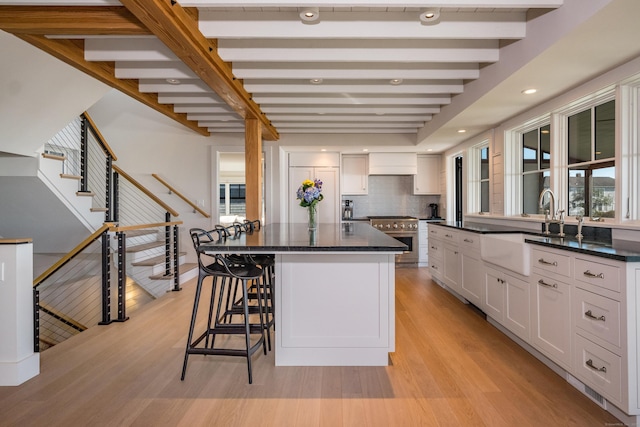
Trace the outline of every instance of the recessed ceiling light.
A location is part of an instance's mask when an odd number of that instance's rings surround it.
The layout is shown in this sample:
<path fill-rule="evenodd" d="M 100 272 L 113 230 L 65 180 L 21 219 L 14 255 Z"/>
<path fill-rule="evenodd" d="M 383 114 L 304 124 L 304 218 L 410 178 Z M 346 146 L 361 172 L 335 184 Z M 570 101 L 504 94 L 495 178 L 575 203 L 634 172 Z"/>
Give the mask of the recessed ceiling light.
<path fill-rule="evenodd" d="M 532 88 L 521 91 L 523 92 L 521 93 L 527 95 L 533 94 L 537 92 L 537 89 L 533 88 Z"/>
<path fill-rule="evenodd" d="M 363 152 L 367 152 L 370 151 L 366 148 L 362 149 Z"/>
<path fill-rule="evenodd" d="M 433 150 L 432 148 L 429 148 L 425 151 L 430 152 L 434 151 Z"/>
<path fill-rule="evenodd" d="M 395 78 L 397 79 L 392 79 L 390 80 L 390 84 L 395 85 L 400 85 L 403 81 L 404 80 L 400 79 Z"/>
<path fill-rule="evenodd" d="M 167 80 L 166 78 L 167 83 L 174 85 L 177 85 L 181 83 L 180 80 L 172 78 L 168 78 Z"/>
<path fill-rule="evenodd" d="M 434 24 L 439 22 L 440 14 L 440 9 L 438 8 L 430 8 L 422 11 L 419 16 L 421 23 L 426 24 Z"/>
<path fill-rule="evenodd" d="M 319 151 L 323 152 L 326 152 L 327 150 L 324 148 Z"/>
<path fill-rule="evenodd" d="M 315 84 L 320 84 L 324 81 L 323 80 L 322 78 L 312 78 L 314 79 L 310 79 L 310 83 Z"/>
<path fill-rule="evenodd" d="M 460 129 L 456 132 L 461 133 L 466 133 L 466 130 L 464 129 Z"/>
<path fill-rule="evenodd" d="M 304 8 L 299 14 L 300 17 L 304 24 L 305 23 L 316 23 L 319 19 L 319 9 L 316 7 L 307 7 L 309 8 Z"/>

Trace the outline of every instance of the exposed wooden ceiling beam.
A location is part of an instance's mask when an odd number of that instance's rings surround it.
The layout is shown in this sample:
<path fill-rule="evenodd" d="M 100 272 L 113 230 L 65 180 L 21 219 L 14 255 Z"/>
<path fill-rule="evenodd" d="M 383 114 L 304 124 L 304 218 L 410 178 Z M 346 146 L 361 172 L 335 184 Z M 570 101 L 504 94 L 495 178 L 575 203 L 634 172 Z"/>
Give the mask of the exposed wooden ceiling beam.
<path fill-rule="evenodd" d="M 268 140 L 277 140 L 279 136 L 277 131 L 244 88 L 241 81 L 234 77 L 230 65 L 224 62 L 217 53 L 216 46 L 199 31 L 197 22 L 193 17 L 193 13 L 186 10 L 173 0 L 121 0 L 121 3 L 149 29 L 187 65 L 215 92 L 244 119 L 256 118 L 261 122 L 263 129 L 263 137 Z"/>
<path fill-rule="evenodd" d="M 89 62 L 84 59 L 84 40 L 73 40 L 49 39 L 39 35 L 22 34 L 18 33 L 16 36 L 85 73 L 110 86 L 119 90 L 146 105 L 202 135 L 208 136 L 210 132 L 198 126 L 197 122 L 188 120 L 185 114 L 174 113 L 173 104 L 159 104 L 157 94 L 147 93 L 141 93 L 138 88 L 138 81 L 131 79 L 116 79 L 114 64 L 107 62 Z"/>
<path fill-rule="evenodd" d="M 148 35 L 152 33 L 132 14 L 125 7 L 104 7 L 100 6 L 74 7 L 48 6 L 39 7 L 29 6 L 1 6 L 0 11 L 0 28 L 14 34 L 53 35 Z"/>

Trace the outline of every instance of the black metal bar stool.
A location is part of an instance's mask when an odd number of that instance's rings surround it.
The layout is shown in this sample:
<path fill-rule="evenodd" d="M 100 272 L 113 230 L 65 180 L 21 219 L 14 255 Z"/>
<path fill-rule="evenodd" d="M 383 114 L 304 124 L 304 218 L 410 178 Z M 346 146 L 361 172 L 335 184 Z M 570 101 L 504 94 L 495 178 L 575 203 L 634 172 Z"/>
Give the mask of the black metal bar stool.
<path fill-rule="evenodd" d="M 249 383 L 252 383 L 251 357 L 262 345 L 264 354 L 268 354 L 265 341 L 262 293 L 257 293 L 258 304 L 250 310 L 248 294 L 249 282 L 258 281 L 263 277 L 263 270 L 255 265 L 248 264 L 242 265 L 234 264 L 221 254 L 209 255 L 203 253 L 198 249 L 202 243 L 220 241 L 226 237 L 217 230 L 207 231 L 195 228 L 189 231 L 198 256 L 199 272 L 191 320 L 181 378 L 184 381 L 189 354 L 238 356 L 246 358 L 248 371 Z M 231 292 L 232 282 L 242 289 L 242 296 L 240 300 L 241 311 L 237 313 L 242 315 L 242 322 L 223 322 L 223 302 L 225 295 Z M 198 310 L 204 279 L 208 277 L 212 278 L 211 292 L 207 322 L 207 326 L 204 332 L 194 339 L 194 331 L 196 324 Z M 245 335 L 245 347 L 241 348 L 215 347 L 217 335 Z M 255 312 L 258 316 L 258 322 L 251 322 L 250 317 Z M 251 335 L 257 336 L 255 343 L 251 344 Z M 213 262 L 207 264 L 206 259 Z M 212 238 L 215 234 L 217 239 Z"/>

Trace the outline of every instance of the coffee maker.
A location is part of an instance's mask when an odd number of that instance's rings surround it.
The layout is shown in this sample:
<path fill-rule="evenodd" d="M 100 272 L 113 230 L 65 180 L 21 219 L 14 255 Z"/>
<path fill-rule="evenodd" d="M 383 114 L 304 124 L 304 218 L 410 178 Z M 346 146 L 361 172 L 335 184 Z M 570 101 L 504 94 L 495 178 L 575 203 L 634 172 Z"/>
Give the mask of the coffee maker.
<path fill-rule="evenodd" d="M 428 205 L 431 211 L 431 216 L 428 218 L 431 219 L 441 219 L 438 212 L 439 208 L 439 205 L 436 203 L 432 203 Z"/>
<path fill-rule="evenodd" d="M 345 220 L 351 220 L 353 217 L 353 200 L 343 200 L 342 205 L 342 219 Z"/>

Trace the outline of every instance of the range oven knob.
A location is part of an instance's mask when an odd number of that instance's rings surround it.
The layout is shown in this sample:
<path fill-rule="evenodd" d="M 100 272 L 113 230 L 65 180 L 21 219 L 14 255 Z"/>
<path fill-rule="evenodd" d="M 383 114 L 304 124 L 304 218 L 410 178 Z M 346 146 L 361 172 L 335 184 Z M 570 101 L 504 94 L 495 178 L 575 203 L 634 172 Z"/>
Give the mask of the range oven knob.
<path fill-rule="evenodd" d="M 396 223 L 394 223 L 393 226 L 394 229 L 397 229 L 398 228 L 398 224 Z"/>
<path fill-rule="evenodd" d="M 400 228 L 403 229 L 405 228 L 405 224 L 403 222 L 401 225 L 400 223 Z"/>
<path fill-rule="evenodd" d="M 388 223 L 386 226 L 387 229 L 390 229 L 391 227 L 390 223 L 389 225 Z"/>

